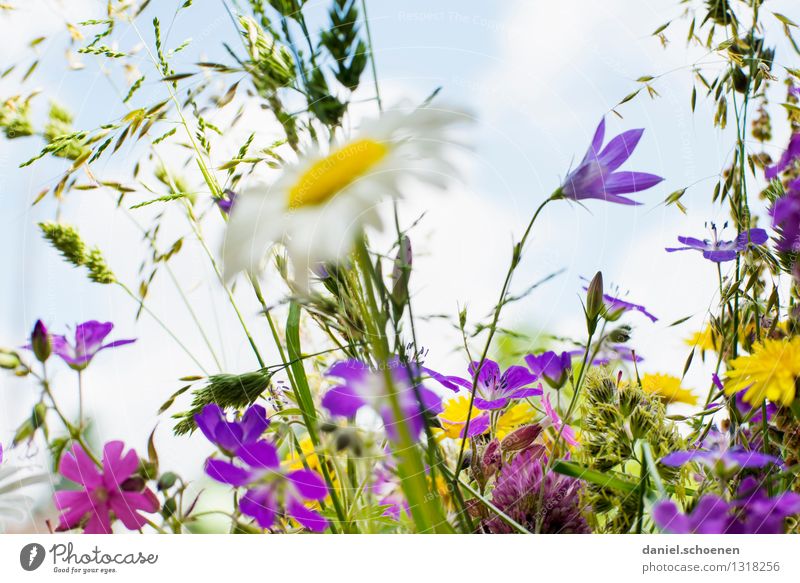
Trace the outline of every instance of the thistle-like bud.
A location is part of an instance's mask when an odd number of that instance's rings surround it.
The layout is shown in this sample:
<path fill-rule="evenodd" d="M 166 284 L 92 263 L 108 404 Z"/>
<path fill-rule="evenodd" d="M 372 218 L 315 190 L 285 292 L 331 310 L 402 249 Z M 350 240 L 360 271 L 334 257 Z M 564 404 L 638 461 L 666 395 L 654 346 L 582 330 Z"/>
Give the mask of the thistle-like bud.
<path fill-rule="evenodd" d="M 586 306 L 585 310 L 586 312 L 587 328 L 590 334 L 594 333 L 599 318 L 604 310 L 603 292 L 604 293 L 602 272 L 598 271 L 591 281 L 587 289 Z"/>
<path fill-rule="evenodd" d="M 52 352 L 52 339 L 45 325 L 41 320 L 38 319 L 31 334 L 31 349 L 38 360 L 43 363 L 49 358 Z"/>

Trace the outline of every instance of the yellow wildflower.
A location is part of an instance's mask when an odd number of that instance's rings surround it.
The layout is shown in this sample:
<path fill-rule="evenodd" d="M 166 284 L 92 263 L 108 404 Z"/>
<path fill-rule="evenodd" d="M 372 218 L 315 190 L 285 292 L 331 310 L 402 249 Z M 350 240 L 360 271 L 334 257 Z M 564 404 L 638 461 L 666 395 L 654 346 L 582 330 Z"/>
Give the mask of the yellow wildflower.
<path fill-rule="evenodd" d="M 645 374 L 641 379 L 642 389 L 647 393 L 659 397 L 665 404 L 674 403 L 685 403 L 691 405 L 697 404 L 697 398 L 690 389 L 682 388 L 680 379 L 671 375 L 661 374 Z"/>
<path fill-rule="evenodd" d="M 754 345 L 752 355 L 742 356 L 732 360 L 727 375 L 728 382 L 724 385 L 727 394 L 734 394 L 746 389 L 744 401 L 754 406 L 760 405 L 764 399 L 787 406 L 794 401 L 796 389 L 796 381 L 800 374 L 800 337 L 782 340 L 768 339 Z"/>

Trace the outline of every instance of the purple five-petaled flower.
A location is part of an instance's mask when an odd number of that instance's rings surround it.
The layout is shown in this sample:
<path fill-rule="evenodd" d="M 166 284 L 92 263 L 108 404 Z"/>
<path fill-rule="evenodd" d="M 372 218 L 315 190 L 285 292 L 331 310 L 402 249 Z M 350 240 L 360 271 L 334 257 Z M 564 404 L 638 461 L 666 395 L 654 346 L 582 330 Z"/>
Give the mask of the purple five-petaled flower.
<path fill-rule="evenodd" d="M 482 410 L 491 410 L 504 408 L 511 400 L 543 395 L 541 383 L 531 386 L 538 380 L 537 376 L 524 367 L 515 365 L 509 367 L 501 374 L 499 365 L 494 361 L 486 359 L 478 371 L 479 362 L 472 362 L 469 367 L 469 372 L 473 380 L 453 376 L 447 377 L 439 376 L 447 382 L 471 390 L 476 379 L 476 389 L 474 403 L 475 407 Z M 453 388 L 435 376 L 433 377 L 447 387 Z"/>
<path fill-rule="evenodd" d="M 81 490 L 64 490 L 54 493 L 54 503 L 60 514 L 59 531 L 69 530 L 81 526 L 86 534 L 111 534 L 112 512 L 129 530 L 137 530 L 146 525 L 147 521 L 139 512 L 155 512 L 159 507 L 158 499 L 152 491 L 143 487 L 143 481 L 130 479 L 139 466 L 139 459 L 133 448 L 123 455 L 124 445 L 122 441 L 112 441 L 105 444 L 102 462 L 102 473 L 81 446 L 77 444 L 60 459 L 59 472 L 68 479 L 83 486 Z"/>
<path fill-rule="evenodd" d="M 572 200 L 597 199 L 628 205 L 642 204 L 621 195 L 646 190 L 661 182 L 663 178 L 649 173 L 622 171 L 616 170 L 631 156 L 643 133 L 643 129 L 629 130 L 615 137 L 603 148 L 605 132 L 605 121 L 603 118 L 597 128 L 588 151 L 578 166 L 570 172 L 557 192 L 556 197 L 561 196 Z"/>
<path fill-rule="evenodd" d="M 750 476 L 741 482 L 735 501 L 727 502 L 714 494 L 708 494 L 700 498 L 692 511 L 688 513 L 681 513 L 675 503 L 669 500 L 664 500 L 654 505 L 653 516 L 656 523 L 663 531 L 678 534 L 783 534 L 785 530 L 785 519 L 800 512 L 800 495 L 792 492 L 784 492 L 772 497 L 758 483 L 754 477 Z"/>
<path fill-rule="evenodd" d="M 732 261 L 751 244 L 756 245 L 762 245 L 768 241 L 768 234 L 764 229 L 756 228 L 740 233 L 735 240 L 731 241 L 718 240 L 716 227 L 712 226 L 713 238 L 701 240 L 696 238 L 679 236 L 678 240 L 685 247 L 666 248 L 666 252 L 672 252 L 686 250 L 692 250 L 701 251 L 704 258 L 717 263 Z"/>
<path fill-rule="evenodd" d="M 265 408 L 259 405 L 253 405 L 247 409 L 239 420 L 229 421 L 224 412 L 217 404 L 213 403 L 205 406 L 200 413 L 194 416 L 197 425 L 207 439 L 222 449 L 226 454 L 235 455 L 241 447 L 257 442 L 271 422 L 267 419 Z"/>
<path fill-rule="evenodd" d="M 239 509 L 244 515 L 252 517 L 261 528 L 271 528 L 280 514 L 285 513 L 307 529 L 316 532 L 321 532 L 327 527 L 327 520 L 316 511 L 306 506 L 306 501 L 321 501 L 327 496 L 328 490 L 322 478 L 314 471 L 305 469 L 286 472 L 281 471 L 277 448 L 265 439 L 239 446 L 237 453 L 238 463 L 212 458 L 206 462 L 206 473 L 215 480 L 237 488 L 242 487 L 248 488 L 239 503 Z"/>
<path fill-rule="evenodd" d="M 532 373 L 545 380 L 552 388 L 559 388 L 563 386 L 567 379 L 571 368 L 571 356 L 569 352 L 562 352 L 559 354 L 552 351 L 547 351 L 537 355 L 530 354 L 525 357 L 525 361 Z"/>
<path fill-rule="evenodd" d="M 392 382 L 387 382 L 386 370 L 374 370 L 359 360 L 351 359 L 336 363 L 327 371 L 327 376 L 340 379 L 341 383 L 328 391 L 322 398 L 322 405 L 333 415 L 351 418 L 363 407 L 369 407 L 379 414 L 390 438 L 397 440 L 399 424 L 404 423 L 413 438 L 418 438 L 424 428 L 426 415 L 435 416 L 443 410 L 441 399 L 438 395 L 421 384 L 419 371 L 415 365 L 406 366 L 399 359 L 393 358 L 385 365 Z M 397 419 L 393 411 L 390 396 L 391 390 L 399 402 L 402 417 Z"/>
<path fill-rule="evenodd" d="M 122 346 L 135 342 L 135 339 L 118 340 L 104 344 L 103 342 L 115 326 L 110 322 L 102 322 L 91 320 L 78 325 L 75 330 L 73 343 L 69 342 L 64 335 L 51 335 L 52 351 L 59 356 L 72 368 L 76 370 L 82 370 L 86 368 L 97 353 L 104 349 Z M 32 349 L 30 345 L 26 347 Z"/>

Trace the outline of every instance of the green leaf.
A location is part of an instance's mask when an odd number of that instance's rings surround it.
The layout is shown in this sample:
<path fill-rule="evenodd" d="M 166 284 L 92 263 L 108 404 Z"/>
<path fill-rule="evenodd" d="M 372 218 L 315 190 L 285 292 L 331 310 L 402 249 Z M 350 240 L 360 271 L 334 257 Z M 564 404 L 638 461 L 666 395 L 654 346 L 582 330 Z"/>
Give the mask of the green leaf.
<path fill-rule="evenodd" d="M 552 469 L 561 474 L 576 478 L 602 486 L 618 490 L 624 492 L 632 492 L 637 489 L 638 484 L 588 468 L 575 462 L 558 460 L 554 464 Z"/>

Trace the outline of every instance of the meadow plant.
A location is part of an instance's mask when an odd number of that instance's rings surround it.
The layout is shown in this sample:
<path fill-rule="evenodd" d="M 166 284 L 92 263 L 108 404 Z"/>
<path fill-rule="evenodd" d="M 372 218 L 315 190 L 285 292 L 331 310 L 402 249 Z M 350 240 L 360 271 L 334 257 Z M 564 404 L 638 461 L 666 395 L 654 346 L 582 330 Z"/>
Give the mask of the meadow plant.
<path fill-rule="evenodd" d="M 781 533 L 796 530 L 800 504 L 800 260 L 800 62 L 795 21 L 766 9 L 767 0 L 681 0 L 681 16 L 657 28 L 653 42 L 685 42 L 714 56 L 668 74 L 690 76 L 693 87 L 685 108 L 710 103 L 713 127 L 736 126 L 730 157 L 712 178 L 663 196 L 654 189 L 664 180 L 634 156 L 638 144 L 659 136 L 629 128 L 606 141 L 607 124 L 626 126 L 625 106 L 636 99 L 656 98 L 664 74 L 643 75 L 612 110 L 593 112 L 599 124 L 584 156 L 546 196 L 528 192 L 526 225 L 512 244 L 492 311 L 480 317 L 463 308 L 438 321 L 460 332 L 459 365 L 448 371 L 425 364 L 427 355 L 451 350 L 419 332 L 414 269 L 437 253 L 415 240 L 416 226 L 399 211 L 416 190 L 445 190 L 458 174 L 474 120 L 468 108 L 446 103 L 434 91 L 423 101 L 397 106 L 382 96 L 365 1 L 327 0 L 323 17 L 306 1 L 220 2 L 234 38 L 214 59 L 190 64 L 178 59 L 193 41 L 175 44 L 148 0 L 109 2 L 103 16 L 68 22 L 70 68 L 98 66 L 119 95 L 121 114 L 86 129 L 64 103 L 48 103 L 31 86 L 39 60 L 13 65 L 1 74 L 19 83 L 19 91 L 0 100 L 0 124 L 6 139 L 40 143 L 38 154 L 20 162 L 21 172 L 56 163 L 60 174 L 30 201 L 55 212 L 37 226 L 47 243 L 92 284 L 130 299 L 131 315 L 154 322 L 166 333 L 160 355 L 180 354 L 191 367 L 177 385 L 162 386 L 161 422 L 175 439 L 215 449 L 193 476 L 177 475 L 158 460 L 164 437 L 143 433 L 136 449 L 114 438 L 98 441 L 82 388 L 84 375 L 103 374 L 96 363 L 134 347 L 130 325 L 92 320 L 67 328 L 36 320 L 29 338 L 5 338 L 0 365 L 9 376 L 32 381 L 18 399 L 31 409 L 0 453 L 0 516 L 49 524 L 52 530 L 100 533 L 131 530 L 144 532 L 325 533 Z M 708 237 L 674 235 L 682 246 L 652 249 L 652 254 L 690 250 L 684 261 L 706 261 L 718 293 L 687 346 L 687 357 L 661 373 L 641 373 L 633 326 L 655 325 L 659 318 L 609 285 L 601 271 L 576 289 L 575 310 L 586 324 L 582 337 L 571 339 L 543 330 L 540 344 L 512 354 L 501 348 L 516 332 L 503 317 L 509 304 L 534 300 L 536 284 L 520 294 L 515 281 L 544 212 L 555 206 L 652 205 L 686 213 L 685 194 L 706 197 L 730 217 Z M 112 196 L 115 214 L 132 221 L 141 232 L 135 267 L 115 263 L 61 213 L 88 194 Z M 50 474 L 63 476 L 51 498 L 32 518 L 16 512 L 20 490 L 39 482 L 40 474 L 17 479 L 7 455 L 38 449 L 46 450 Z M 216 316 L 197 310 L 176 267 L 200 257 L 206 268 L 194 274 L 213 287 L 221 305 Z M 207 331 L 215 317 L 229 318 L 241 334 L 225 336 L 224 343 L 253 353 L 249 370 L 229 370 Z M 170 285 L 197 328 L 193 343 L 174 330 L 173 315 L 153 309 L 153 295 Z M 779 64 L 768 31 L 777 23 L 796 49 Z M 683 385 L 690 368 L 713 366 L 704 395 Z M 791 137 L 778 156 L 765 151 L 779 125 Z M 173 21 L 209 7 L 190 1 L 175 3 Z M 228 502 L 211 499 L 194 482 L 213 484 Z M 225 149 L 245 124 L 249 130 L 230 156 Z M 77 413 L 62 404 L 70 392 L 78 397 Z M 124 179 L 106 172 L 112 161 L 124 170 Z M 686 39 L 671 33 L 688 26 Z M 499 236 L 492 228 L 475 236 Z"/>

